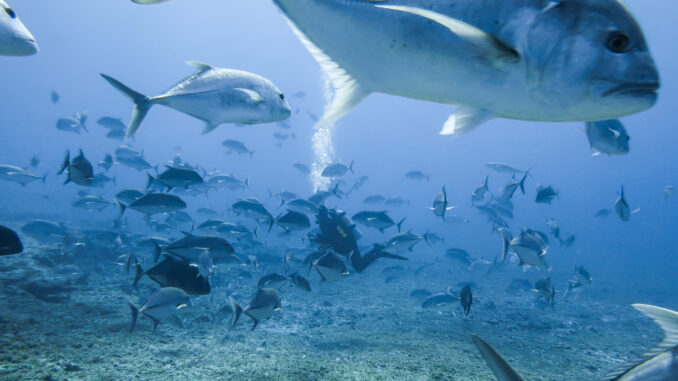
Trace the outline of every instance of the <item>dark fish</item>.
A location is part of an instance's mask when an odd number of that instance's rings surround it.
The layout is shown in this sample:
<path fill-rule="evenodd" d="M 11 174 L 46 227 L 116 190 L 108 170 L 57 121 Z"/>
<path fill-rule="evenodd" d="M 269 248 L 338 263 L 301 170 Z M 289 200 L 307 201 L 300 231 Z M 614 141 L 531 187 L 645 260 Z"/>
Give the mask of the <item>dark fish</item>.
<path fill-rule="evenodd" d="M 461 292 L 460 301 L 462 307 L 465 315 L 469 315 L 471 307 L 473 300 L 471 289 L 469 285 L 465 285 Z"/>
<path fill-rule="evenodd" d="M 23 250 L 23 246 L 21 241 L 16 232 L 6 227 L 0 225 L 0 255 L 9 255 L 21 253 Z"/>
<path fill-rule="evenodd" d="M 190 297 L 183 290 L 172 287 L 164 287 L 151 294 L 143 304 L 139 307 L 134 306 L 131 302 L 128 302 L 132 315 L 132 322 L 130 332 L 134 330 L 139 312 L 148 317 L 153 321 L 155 330 L 160 320 L 173 316 L 182 308 L 190 305 Z"/>
<path fill-rule="evenodd" d="M 276 218 L 276 223 L 282 227 L 287 233 L 291 232 L 304 230 L 310 228 L 310 220 L 306 214 L 291 210 L 286 213 Z"/>
<path fill-rule="evenodd" d="M 145 274 L 163 287 L 175 287 L 183 290 L 190 295 L 205 295 L 210 293 L 211 288 L 208 280 L 200 275 L 199 270 L 195 267 L 190 265 L 188 261 L 174 258 L 169 255 L 165 255 L 164 260 L 151 268 L 145 271 Z"/>
<path fill-rule="evenodd" d="M 50 99 L 53 105 L 55 105 L 59 102 L 61 98 L 59 94 L 55 91 L 52 91 L 50 95 Z"/>
<path fill-rule="evenodd" d="M 289 278 L 296 287 L 303 289 L 309 292 L 311 291 L 311 287 L 309 281 L 297 273 L 296 272 L 289 275 Z"/>
<path fill-rule="evenodd" d="M 472 262 L 472 259 L 470 255 L 466 250 L 455 248 L 451 248 L 446 251 L 446 257 L 459 262 L 466 266 L 470 266 Z"/>
<path fill-rule="evenodd" d="M 547 303 L 554 309 L 556 291 L 553 285 L 552 285 L 550 277 L 546 277 L 538 280 L 535 284 L 534 291 L 537 292 L 540 297 L 546 300 Z"/>
<path fill-rule="evenodd" d="M 61 175 L 65 170 L 67 174 L 67 178 L 64 184 L 71 182 L 83 186 L 90 186 L 94 176 L 92 164 L 85 157 L 81 148 L 79 151 L 79 155 L 71 161 L 70 158 L 70 152 L 68 151 L 61 167 L 57 174 Z"/>
<path fill-rule="evenodd" d="M 305 175 L 309 175 L 311 173 L 311 169 L 307 166 L 303 164 L 299 163 L 295 163 L 294 165 L 293 163 L 293 167 Z"/>
<path fill-rule="evenodd" d="M 406 173 L 405 176 L 406 178 L 418 181 L 426 180 L 430 180 L 430 176 L 425 174 L 422 172 L 418 170 L 414 170 Z"/>
<path fill-rule="evenodd" d="M 251 330 L 254 330 L 260 321 L 270 319 L 274 312 L 278 311 L 281 307 L 280 297 L 277 290 L 269 288 L 265 288 L 263 289 L 258 289 L 256 293 L 251 297 L 247 304 L 241 307 L 233 297 L 229 297 L 232 309 L 234 311 L 232 323 L 229 329 L 233 329 L 236 325 L 243 312 L 250 317 L 254 322 Z"/>
<path fill-rule="evenodd" d="M 534 202 L 541 203 L 545 203 L 550 205 L 552 201 L 555 197 L 559 196 L 559 194 L 552 186 L 544 187 L 537 187 L 537 195 Z"/>
<path fill-rule="evenodd" d="M 277 273 L 272 273 L 264 275 L 260 278 L 257 284 L 257 288 L 272 288 L 279 289 L 286 282 L 290 280 L 288 277 Z"/>

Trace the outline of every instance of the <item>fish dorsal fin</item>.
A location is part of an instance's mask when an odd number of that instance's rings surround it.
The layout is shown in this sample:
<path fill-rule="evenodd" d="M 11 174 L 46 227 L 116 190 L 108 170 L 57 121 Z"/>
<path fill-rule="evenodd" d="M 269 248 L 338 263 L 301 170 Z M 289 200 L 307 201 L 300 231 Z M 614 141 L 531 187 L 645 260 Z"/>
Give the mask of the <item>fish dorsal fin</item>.
<path fill-rule="evenodd" d="M 197 61 L 190 60 L 185 63 L 196 68 L 196 72 L 192 75 L 197 75 L 213 69 L 211 65 L 198 61 Z"/>
<path fill-rule="evenodd" d="M 507 64 L 514 64 L 520 61 L 520 54 L 515 50 L 511 48 L 494 36 L 476 27 L 454 18 L 429 10 L 415 7 L 391 5 L 375 5 L 376 7 L 381 8 L 408 13 L 420 16 L 436 22 L 444 26 L 461 39 L 477 49 L 480 53 L 481 57 L 488 59 L 493 66 L 499 66 Z"/>
<path fill-rule="evenodd" d="M 439 134 L 442 135 L 459 135 L 470 131 L 481 125 L 485 122 L 493 118 L 494 112 L 489 110 L 463 106 L 457 108 L 456 112 L 450 115 Z"/>
<path fill-rule="evenodd" d="M 331 83 L 334 93 L 330 104 L 326 106 L 323 116 L 316 123 L 314 128 L 318 130 L 334 123 L 347 113 L 364 99 L 370 92 L 329 56 L 314 44 L 292 21 L 288 19 L 288 23 L 293 31 L 318 63 L 321 67 Z"/>
<path fill-rule="evenodd" d="M 482 339 L 478 336 L 472 335 L 472 339 L 484 359 L 498 381 L 523 381 L 522 377 L 506 362 L 498 352 Z"/>
<path fill-rule="evenodd" d="M 643 304 L 633 304 L 632 306 L 656 322 L 663 331 L 665 336 L 662 342 L 658 345 L 656 349 L 664 349 L 678 345 L 678 312 L 655 306 Z"/>
<path fill-rule="evenodd" d="M 255 103 L 259 103 L 264 102 L 264 99 L 260 94 L 253 90 L 244 88 L 235 88 L 233 89 L 243 94 L 248 98 L 250 102 Z"/>
<path fill-rule="evenodd" d="M 186 237 L 193 237 L 193 234 L 189 232 L 184 231 L 180 232 Z"/>

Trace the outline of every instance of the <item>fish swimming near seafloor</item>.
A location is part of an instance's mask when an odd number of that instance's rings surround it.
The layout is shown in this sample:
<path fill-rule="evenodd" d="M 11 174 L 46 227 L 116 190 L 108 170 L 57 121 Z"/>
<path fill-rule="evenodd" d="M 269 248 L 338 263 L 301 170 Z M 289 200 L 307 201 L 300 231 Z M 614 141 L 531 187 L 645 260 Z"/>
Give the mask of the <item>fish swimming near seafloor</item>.
<path fill-rule="evenodd" d="M 545 1 L 537 0 L 504 1 L 500 0 L 482 1 L 460 0 L 453 3 L 432 0 L 388 1 L 362 0 L 273 0 L 289 20 L 294 31 L 331 80 L 336 95 L 315 128 L 331 125 L 372 93 L 377 92 L 457 106 L 445 124 L 440 134 L 456 134 L 471 130 L 493 118 L 555 122 L 608 120 L 644 111 L 654 105 L 659 87 L 659 76 L 639 25 L 624 5 L 616 0 Z"/>
<path fill-rule="evenodd" d="M 26 169 L 10 165 L 0 165 L 0 179 L 20 184 L 24 186 L 29 183 L 37 180 L 41 180 L 44 184 L 47 176 L 47 173 L 43 176 L 39 176 L 32 173 Z"/>
<path fill-rule="evenodd" d="M 269 80 L 256 74 L 243 71 L 213 67 L 204 63 L 188 60 L 188 64 L 197 70 L 163 94 L 150 98 L 131 89 L 109 75 L 101 74 L 105 80 L 132 100 L 135 104 L 132 118 L 128 126 L 126 137 L 129 138 L 133 136 L 151 107 L 156 104 L 161 104 L 195 117 L 205 122 L 204 135 L 224 123 L 258 124 L 278 121 L 286 119 L 292 114 L 282 92 Z"/>
<path fill-rule="evenodd" d="M 172 287 L 164 287 L 151 294 L 142 305 L 138 307 L 128 302 L 132 315 L 132 322 L 130 332 L 134 330 L 139 313 L 150 318 L 153 322 L 155 331 L 160 320 L 168 318 L 175 315 L 180 309 L 190 305 L 190 297 L 183 290 Z"/>
<path fill-rule="evenodd" d="M 18 17 L 16 13 L 4 0 L 0 0 L 0 56 L 24 56 L 36 54 L 39 51 L 37 42 L 29 30 L 25 26 Z"/>
<path fill-rule="evenodd" d="M 233 297 L 229 297 L 232 309 L 234 313 L 232 323 L 229 329 L 233 329 L 236 325 L 242 313 L 244 313 L 250 317 L 254 322 L 251 330 L 254 330 L 261 321 L 270 319 L 274 312 L 280 310 L 281 306 L 281 301 L 277 290 L 269 288 L 258 289 L 258 290 L 250 299 L 247 304 L 241 307 Z"/>

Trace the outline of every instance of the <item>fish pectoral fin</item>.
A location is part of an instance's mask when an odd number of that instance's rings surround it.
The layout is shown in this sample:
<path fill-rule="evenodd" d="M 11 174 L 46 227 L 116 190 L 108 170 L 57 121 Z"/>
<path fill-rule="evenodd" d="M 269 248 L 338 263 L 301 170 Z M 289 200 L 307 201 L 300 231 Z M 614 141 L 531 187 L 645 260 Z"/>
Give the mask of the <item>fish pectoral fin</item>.
<path fill-rule="evenodd" d="M 376 7 L 413 14 L 423 17 L 436 22 L 444 26 L 461 39 L 474 47 L 481 53 L 481 57 L 488 58 L 493 65 L 514 64 L 520 61 L 520 54 L 493 35 L 486 32 L 474 26 L 454 18 L 429 10 L 415 7 L 392 5 L 375 5 Z"/>
<path fill-rule="evenodd" d="M 217 125 L 219 124 L 208 121 L 205 121 L 205 125 L 202 131 L 201 130 L 201 135 L 204 135 L 212 131 L 219 126 Z"/>
<path fill-rule="evenodd" d="M 450 115 L 439 134 L 442 135 L 459 135 L 471 131 L 494 117 L 494 112 L 489 110 L 463 106 L 458 108 L 456 112 Z"/>
<path fill-rule="evenodd" d="M 318 130 L 334 123 L 347 113 L 364 99 L 371 92 L 364 87 L 344 69 L 306 37 L 302 31 L 297 28 L 292 21 L 288 19 L 288 23 L 295 34 L 311 54 L 321 67 L 331 82 L 334 93 L 331 103 L 327 106 L 323 115 L 316 123 L 314 128 Z"/>
<path fill-rule="evenodd" d="M 264 98 L 258 93 L 256 91 L 244 88 L 235 88 L 233 89 L 244 94 L 248 97 L 248 100 L 252 103 L 259 103 L 264 102 Z"/>

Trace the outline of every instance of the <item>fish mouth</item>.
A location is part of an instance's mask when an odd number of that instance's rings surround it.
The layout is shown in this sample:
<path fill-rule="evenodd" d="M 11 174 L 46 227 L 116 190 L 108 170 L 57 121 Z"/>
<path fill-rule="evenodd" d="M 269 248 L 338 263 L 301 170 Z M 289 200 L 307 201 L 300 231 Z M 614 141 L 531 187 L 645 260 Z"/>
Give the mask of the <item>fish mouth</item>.
<path fill-rule="evenodd" d="M 655 95 L 660 86 L 659 82 L 645 82 L 625 83 L 614 86 L 606 91 L 601 96 L 606 97 L 613 95 L 631 95 L 636 96 L 651 95 Z"/>

